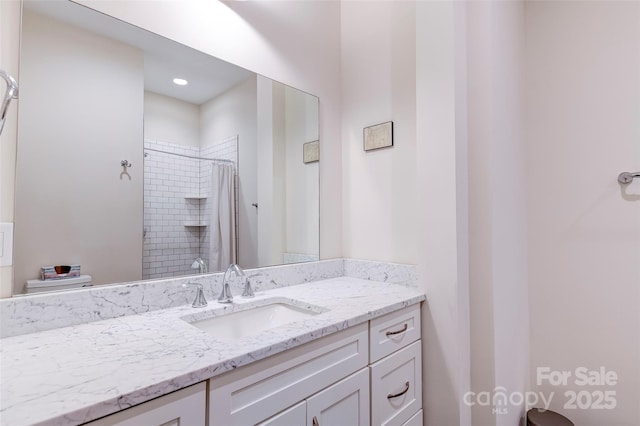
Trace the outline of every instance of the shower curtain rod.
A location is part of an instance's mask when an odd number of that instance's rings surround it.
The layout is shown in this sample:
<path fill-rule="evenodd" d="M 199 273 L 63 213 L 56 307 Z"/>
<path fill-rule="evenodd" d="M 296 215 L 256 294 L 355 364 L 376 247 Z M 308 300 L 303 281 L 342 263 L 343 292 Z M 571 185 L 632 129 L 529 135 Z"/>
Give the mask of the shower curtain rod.
<path fill-rule="evenodd" d="M 235 164 L 235 161 L 223 159 L 210 158 L 202 157 L 190 156 L 190 155 L 174 153 L 160 150 L 151 148 L 144 148 L 145 151 L 152 151 L 162 153 L 179 156 L 198 160 L 203 160 L 214 161 L 225 162 L 233 164 Z"/>

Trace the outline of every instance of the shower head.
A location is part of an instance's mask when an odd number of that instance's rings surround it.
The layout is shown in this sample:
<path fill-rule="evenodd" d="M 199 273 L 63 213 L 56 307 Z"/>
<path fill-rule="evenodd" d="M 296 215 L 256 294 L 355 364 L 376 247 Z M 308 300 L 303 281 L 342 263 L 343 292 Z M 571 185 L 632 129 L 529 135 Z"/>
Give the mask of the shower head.
<path fill-rule="evenodd" d="M 0 75 L 5 81 L 7 86 L 6 93 L 1 105 L 0 110 L 0 133 L 1 135 L 4 124 L 7 111 L 10 103 L 12 99 L 18 99 L 18 85 L 14 78 L 5 72 L 0 69 Z"/>

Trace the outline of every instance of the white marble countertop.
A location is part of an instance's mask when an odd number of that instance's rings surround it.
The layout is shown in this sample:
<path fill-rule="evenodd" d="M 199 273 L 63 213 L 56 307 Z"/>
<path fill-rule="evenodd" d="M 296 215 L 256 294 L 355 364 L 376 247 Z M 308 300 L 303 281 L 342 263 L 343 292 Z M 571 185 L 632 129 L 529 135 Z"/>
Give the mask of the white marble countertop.
<path fill-rule="evenodd" d="M 424 300 L 424 294 L 415 289 L 396 284 L 382 283 L 347 277 L 341 277 L 270 290 L 257 294 L 253 300 L 236 296 L 232 305 L 224 305 L 210 301 L 206 308 L 193 308 L 189 305 L 0 339 L 0 424 L 9 426 L 80 424 L 113 413 L 261 359 Z M 195 316 L 200 318 L 277 301 L 292 301 L 296 304 L 326 311 L 306 319 L 231 341 L 222 341 L 180 319 Z"/>

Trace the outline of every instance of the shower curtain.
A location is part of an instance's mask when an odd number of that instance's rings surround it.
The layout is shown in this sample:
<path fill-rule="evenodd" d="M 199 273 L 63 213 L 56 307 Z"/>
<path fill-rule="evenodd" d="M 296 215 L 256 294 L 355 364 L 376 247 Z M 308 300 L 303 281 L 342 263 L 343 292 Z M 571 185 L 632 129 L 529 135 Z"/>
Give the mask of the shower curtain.
<path fill-rule="evenodd" d="M 235 177 L 234 166 L 231 164 L 213 163 L 211 181 L 211 215 L 209 229 L 209 252 L 210 271 L 217 271 L 225 270 L 232 263 L 236 263 L 236 238 L 235 234 L 236 226 L 234 181 Z"/>

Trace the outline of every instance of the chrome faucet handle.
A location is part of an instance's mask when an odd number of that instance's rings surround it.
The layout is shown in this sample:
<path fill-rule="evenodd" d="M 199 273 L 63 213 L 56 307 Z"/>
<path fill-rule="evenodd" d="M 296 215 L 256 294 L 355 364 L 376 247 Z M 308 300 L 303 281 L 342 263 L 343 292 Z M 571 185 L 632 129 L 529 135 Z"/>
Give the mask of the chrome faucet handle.
<path fill-rule="evenodd" d="M 192 307 L 197 308 L 204 307 L 208 304 L 204 295 L 204 292 L 203 285 L 199 283 L 193 282 L 189 282 L 185 284 L 183 284 L 183 287 L 196 286 L 197 290 L 196 296 L 192 304 Z"/>
<path fill-rule="evenodd" d="M 228 268 L 223 277 L 223 281 L 222 290 L 218 299 L 218 303 L 232 303 L 233 299 L 229 283 L 229 277 L 232 272 L 240 278 L 244 278 L 245 274 L 241 267 L 236 264 L 231 264 Z"/>
<path fill-rule="evenodd" d="M 257 273 L 249 276 L 245 279 L 245 283 L 244 288 L 242 295 L 242 297 L 246 298 L 250 298 L 255 297 L 255 294 L 250 282 L 252 278 L 255 278 L 260 276 L 264 278 L 265 274 L 261 273 Z"/>

